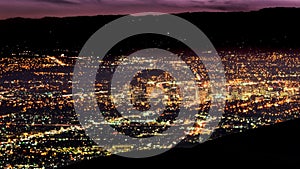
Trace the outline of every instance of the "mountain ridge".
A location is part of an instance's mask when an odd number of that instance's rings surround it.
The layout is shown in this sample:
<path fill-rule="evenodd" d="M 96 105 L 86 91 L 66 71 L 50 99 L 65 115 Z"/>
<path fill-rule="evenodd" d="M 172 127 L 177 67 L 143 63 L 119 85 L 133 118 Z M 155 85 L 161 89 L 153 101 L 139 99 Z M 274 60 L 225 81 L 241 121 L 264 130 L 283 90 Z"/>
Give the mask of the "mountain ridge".
<path fill-rule="evenodd" d="M 268 9 L 263 9 L 259 11 L 248 12 L 214 13 L 209 12 L 195 13 L 182 13 L 176 15 L 191 22 L 204 32 L 214 45 L 216 49 L 241 49 L 245 48 L 272 49 L 296 49 L 300 47 L 300 32 L 299 34 L 300 26 L 295 19 L 300 17 L 300 8 L 272 8 Z M 89 38 L 95 32 L 104 25 L 122 16 L 123 15 L 99 15 L 95 16 L 90 16 L 70 17 L 62 18 L 48 17 L 41 19 L 25 19 L 19 18 L 4 20 L 0 21 L 0 54 L 8 54 L 14 51 L 20 51 L 29 49 L 35 51 L 48 54 L 52 51 L 58 49 L 66 49 L 75 51 L 79 51 L 84 44 Z"/>
<path fill-rule="evenodd" d="M 294 7 L 271 7 L 269 8 L 264 8 L 256 10 L 244 11 L 233 11 L 209 12 L 205 11 L 193 12 L 183 12 L 173 13 L 169 13 L 167 14 L 178 15 L 195 13 L 247 13 L 258 12 L 262 12 L 279 11 L 277 10 L 285 11 L 296 10 L 300 10 L 300 8 Z M 113 16 L 121 16 L 132 15 L 130 14 L 110 14 L 106 15 L 102 14 L 103 15 L 99 14 L 100 15 L 86 15 L 88 16 L 83 15 L 58 17 L 59 16 L 46 16 L 39 18 L 20 17 L 15 17 L 3 19 L 0 19 L 0 23 L 1 21 L 18 20 L 23 19 L 28 20 L 32 20 L 51 19 L 59 19 L 70 18 L 89 17 L 94 17 Z"/>

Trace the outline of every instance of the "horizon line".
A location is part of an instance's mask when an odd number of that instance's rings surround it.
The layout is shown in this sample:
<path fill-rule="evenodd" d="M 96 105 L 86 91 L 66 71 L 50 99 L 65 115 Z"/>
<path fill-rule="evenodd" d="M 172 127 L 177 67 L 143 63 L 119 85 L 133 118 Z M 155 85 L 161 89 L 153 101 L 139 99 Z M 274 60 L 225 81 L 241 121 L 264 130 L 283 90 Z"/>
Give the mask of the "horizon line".
<path fill-rule="evenodd" d="M 259 12 L 264 10 L 281 9 L 299 9 L 300 11 L 300 7 L 265 7 L 267 8 L 262 8 L 253 10 L 243 11 L 212 11 L 206 10 L 200 11 L 202 10 L 197 11 L 193 11 L 177 12 L 168 12 L 170 13 L 164 12 L 160 12 L 150 11 L 131 13 L 118 13 L 112 14 L 114 13 L 104 14 L 99 14 L 81 15 L 71 15 L 59 16 L 55 16 L 47 15 L 39 17 L 24 17 L 20 16 L 5 18 L 0 18 L 0 21 L 12 20 L 16 19 L 20 19 L 37 20 L 49 18 L 61 18 L 59 19 L 67 18 L 86 17 L 106 16 L 124 16 L 128 15 L 137 16 L 134 14 L 147 13 L 158 13 L 165 14 L 178 15 L 182 14 L 201 13 L 244 13 Z"/>

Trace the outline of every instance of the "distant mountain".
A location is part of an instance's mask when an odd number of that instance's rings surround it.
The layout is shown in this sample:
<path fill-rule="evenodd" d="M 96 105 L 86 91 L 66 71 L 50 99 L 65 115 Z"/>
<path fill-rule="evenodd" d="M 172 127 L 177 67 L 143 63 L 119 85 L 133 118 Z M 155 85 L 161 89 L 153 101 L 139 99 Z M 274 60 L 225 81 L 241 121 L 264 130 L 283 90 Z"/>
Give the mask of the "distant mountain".
<path fill-rule="evenodd" d="M 229 135 L 209 141 L 192 148 L 174 148 L 163 154 L 153 157 L 141 159 L 136 159 L 124 158 L 119 156 L 103 157 L 97 158 L 90 160 L 78 162 L 65 167 L 65 169 L 95 168 L 110 167 L 117 167 L 121 166 L 125 167 L 133 168 L 137 167 L 142 168 L 146 167 L 157 168 L 168 167 L 182 165 L 186 168 L 192 167 L 199 168 L 204 168 L 204 166 L 211 168 L 219 167 L 226 168 L 241 168 L 250 167 L 259 168 L 263 166 L 268 168 L 281 166 L 287 168 L 296 167 L 296 168 L 300 166 L 300 145 L 299 147 L 300 139 L 300 118 L 292 121 L 289 121 L 244 132 Z"/>
<path fill-rule="evenodd" d="M 272 8 L 258 11 L 248 12 L 243 12 L 211 13 L 205 12 L 176 14 L 186 19 L 200 28 L 210 39 L 217 49 L 226 48 L 270 48 L 274 49 L 285 48 L 296 48 L 300 47 L 300 26 L 297 19 L 300 18 L 300 9 L 294 8 Z M 47 52 L 59 49 L 80 50 L 83 45 L 90 36 L 97 30 L 105 24 L 120 17 L 120 15 L 102 16 L 94 16 L 90 17 L 86 16 L 60 18 L 48 17 L 40 19 L 33 19 L 15 18 L 0 21 L 0 51 L 9 52 L 15 50 L 21 50 L 28 49 Z"/>

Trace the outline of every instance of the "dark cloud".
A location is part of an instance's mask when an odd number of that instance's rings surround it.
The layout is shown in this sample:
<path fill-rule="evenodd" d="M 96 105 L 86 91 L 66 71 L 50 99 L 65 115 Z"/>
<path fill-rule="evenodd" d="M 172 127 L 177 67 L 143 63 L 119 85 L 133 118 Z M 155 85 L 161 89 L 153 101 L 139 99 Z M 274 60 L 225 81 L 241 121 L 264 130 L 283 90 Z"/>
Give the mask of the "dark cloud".
<path fill-rule="evenodd" d="M 248 11 L 252 9 L 254 7 L 251 4 L 247 3 L 242 3 L 238 1 L 225 1 L 221 3 L 216 3 L 214 4 L 212 3 L 207 6 L 206 7 L 206 8 L 211 9 L 223 11 Z"/>
<path fill-rule="evenodd" d="M 37 2 L 44 2 L 54 4 L 59 4 L 72 5 L 79 4 L 79 2 L 78 1 L 64 0 L 34 0 Z"/>
<path fill-rule="evenodd" d="M 235 1 L 229 0 L 210 0 L 206 1 L 202 0 L 196 0 L 182 1 L 178 0 L 177 3 L 173 3 L 170 1 L 165 1 L 161 0 L 159 4 L 161 6 L 171 7 L 176 8 L 180 8 L 184 7 L 190 9 L 197 9 L 200 11 L 244 11 L 248 11 L 252 9 L 253 5 L 251 7 L 251 4 L 244 2 L 236 0 Z"/>
<path fill-rule="evenodd" d="M 213 6 L 207 6 L 206 9 L 208 9 L 220 11 L 248 11 L 252 9 L 252 8 L 247 5 L 215 5 Z"/>

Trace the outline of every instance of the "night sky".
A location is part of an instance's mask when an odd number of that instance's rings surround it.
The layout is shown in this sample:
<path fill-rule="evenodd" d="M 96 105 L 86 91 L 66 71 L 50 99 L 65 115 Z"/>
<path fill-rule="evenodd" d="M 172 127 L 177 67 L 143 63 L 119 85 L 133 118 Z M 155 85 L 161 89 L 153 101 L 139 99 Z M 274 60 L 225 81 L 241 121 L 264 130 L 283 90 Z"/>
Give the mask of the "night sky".
<path fill-rule="evenodd" d="M 55 16 L 60 17 L 69 16 L 90 15 L 123 14 L 128 14 L 140 12 L 157 12 L 174 13 L 183 12 L 206 11 L 212 11 L 216 12 L 223 11 L 229 12 L 234 11 L 244 11 L 257 10 L 262 8 L 275 7 L 300 7 L 300 0 L 226 0 L 8 0 L 0 0 L 0 19 L 16 17 L 37 18 L 48 16 Z"/>

